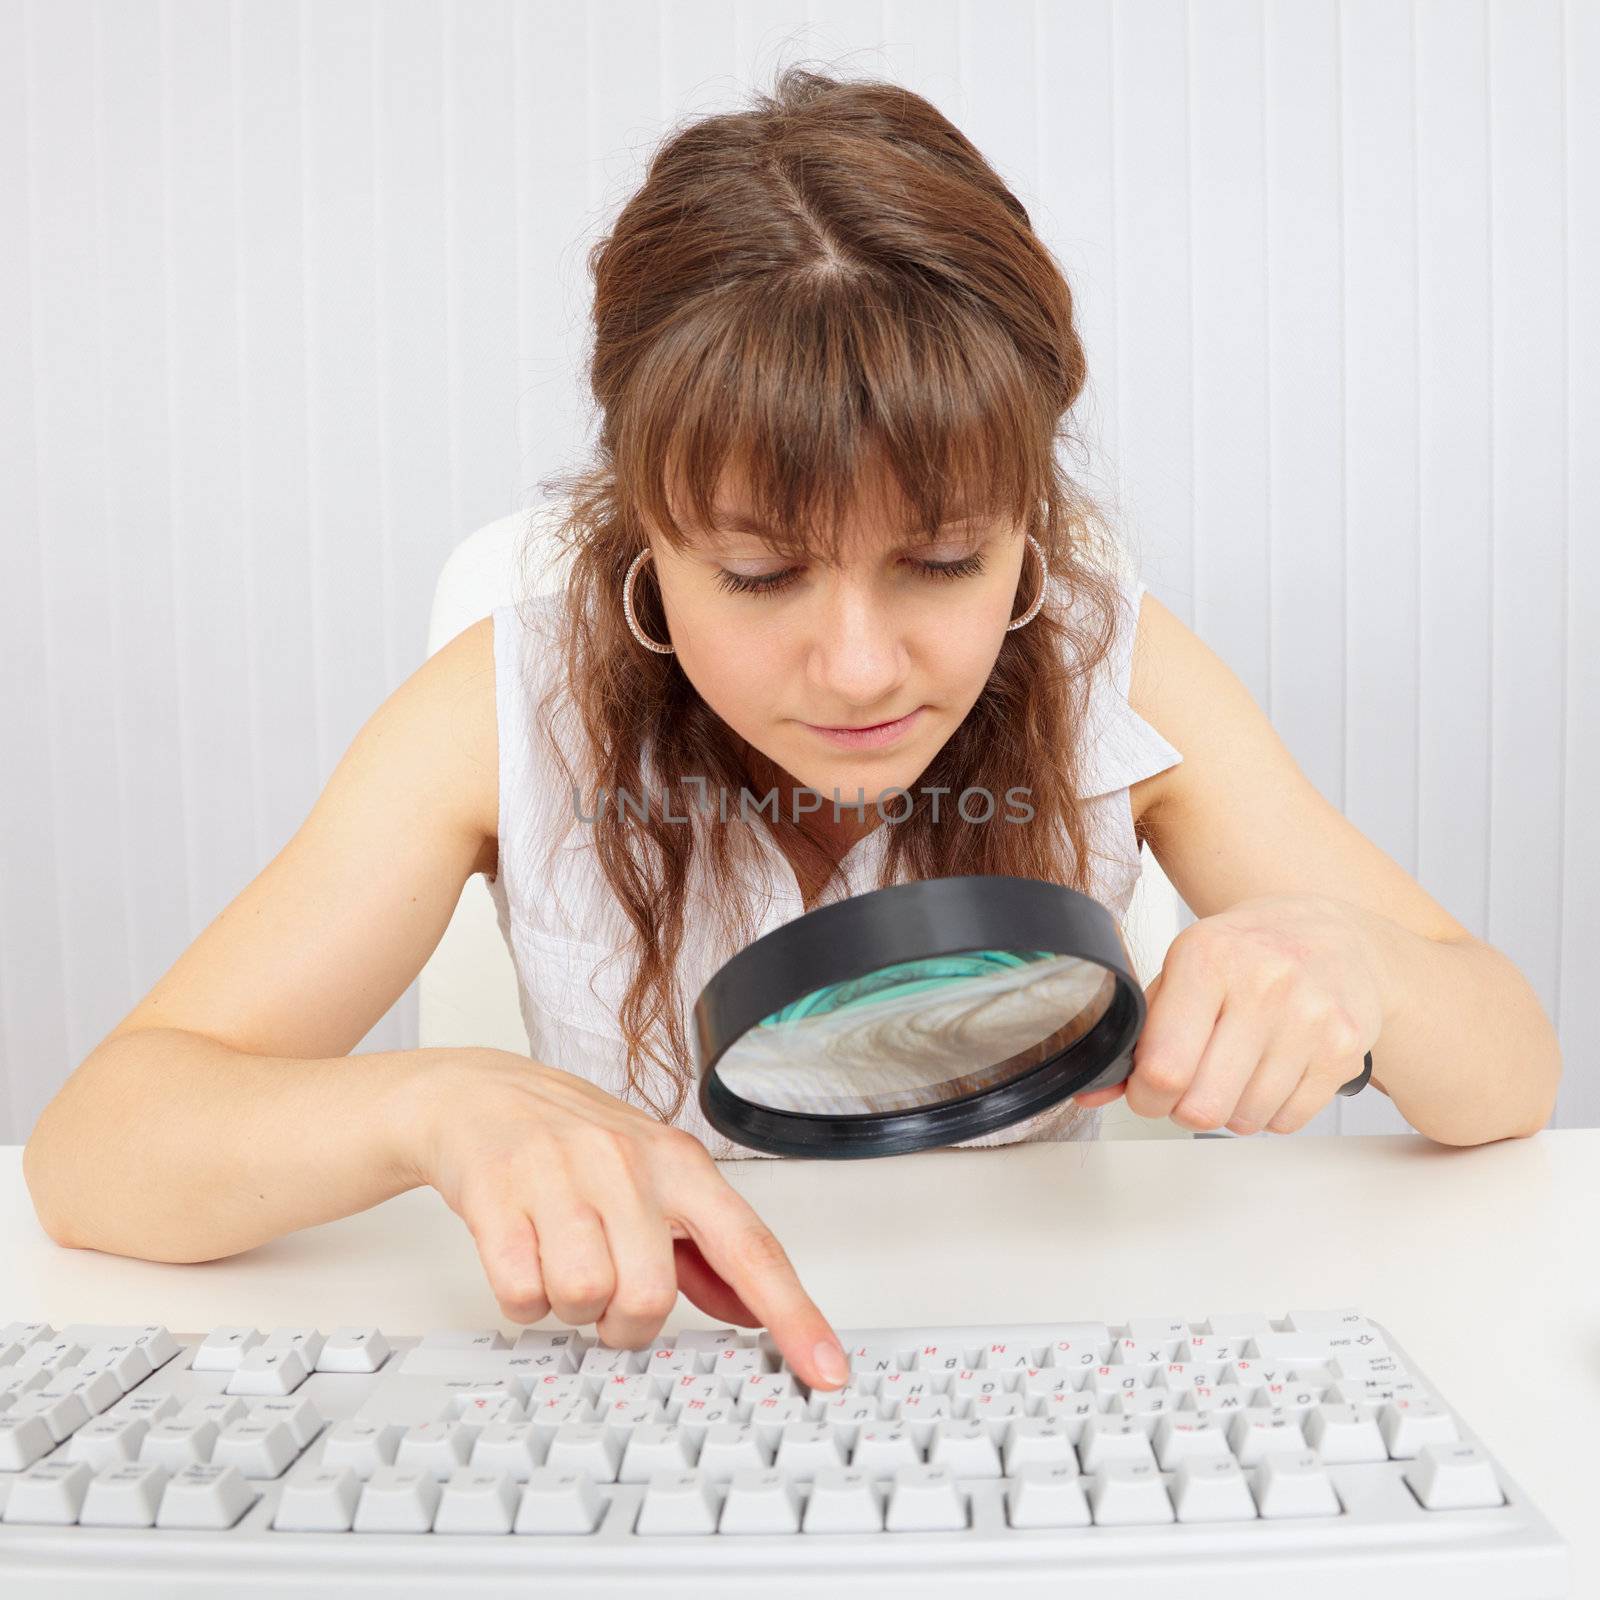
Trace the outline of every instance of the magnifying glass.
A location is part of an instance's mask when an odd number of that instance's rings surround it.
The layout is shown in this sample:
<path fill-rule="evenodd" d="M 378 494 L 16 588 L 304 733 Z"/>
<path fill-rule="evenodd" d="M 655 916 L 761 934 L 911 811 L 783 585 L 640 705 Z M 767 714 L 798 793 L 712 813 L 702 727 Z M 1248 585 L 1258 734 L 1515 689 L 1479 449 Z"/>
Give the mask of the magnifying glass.
<path fill-rule="evenodd" d="M 1092 897 L 1061 885 L 1017 876 L 969 875 L 893 885 L 817 908 L 759 938 L 727 961 L 703 988 L 694 1010 L 700 1106 L 710 1126 L 748 1148 L 774 1154 L 829 1158 L 875 1157 L 952 1144 L 1026 1119 L 1070 1097 L 1126 1081 L 1147 1008 L 1111 913 Z M 1340 1088 L 1341 1096 L 1360 1092 L 1372 1075 L 1369 1053 L 1362 1074 Z"/>

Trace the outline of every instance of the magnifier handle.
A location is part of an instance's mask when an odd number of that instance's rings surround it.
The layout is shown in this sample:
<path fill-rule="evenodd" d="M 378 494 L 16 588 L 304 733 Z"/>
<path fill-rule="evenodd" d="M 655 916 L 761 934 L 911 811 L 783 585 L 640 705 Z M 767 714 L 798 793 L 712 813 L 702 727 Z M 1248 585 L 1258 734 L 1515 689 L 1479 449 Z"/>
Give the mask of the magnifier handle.
<path fill-rule="evenodd" d="M 1364 1059 L 1364 1067 L 1362 1073 L 1356 1078 L 1351 1080 L 1340 1087 L 1338 1094 L 1342 1096 L 1350 1096 L 1358 1093 L 1369 1083 L 1372 1073 L 1372 1059 L 1371 1052 L 1366 1052 Z"/>

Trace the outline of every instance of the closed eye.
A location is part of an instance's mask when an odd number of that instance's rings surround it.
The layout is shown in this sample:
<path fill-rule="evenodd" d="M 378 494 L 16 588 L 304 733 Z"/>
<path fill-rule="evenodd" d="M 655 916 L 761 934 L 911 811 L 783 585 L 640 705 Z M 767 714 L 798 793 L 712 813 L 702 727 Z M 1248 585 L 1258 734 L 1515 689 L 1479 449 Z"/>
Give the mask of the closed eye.
<path fill-rule="evenodd" d="M 803 571 L 803 567 L 790 567 L 775 573 L 755 576 L 733 573 L 721 568 L 717 571 L 716 580 L 725 591 L 733 593 L 772 593 L 790 586 Z M 908 564 L 922 574 L 931 577 L 956 578 L 976 575 L 983 570 L 984 560 L 980 552 L 949 562 L 933 562 L 912 559 Z"/>

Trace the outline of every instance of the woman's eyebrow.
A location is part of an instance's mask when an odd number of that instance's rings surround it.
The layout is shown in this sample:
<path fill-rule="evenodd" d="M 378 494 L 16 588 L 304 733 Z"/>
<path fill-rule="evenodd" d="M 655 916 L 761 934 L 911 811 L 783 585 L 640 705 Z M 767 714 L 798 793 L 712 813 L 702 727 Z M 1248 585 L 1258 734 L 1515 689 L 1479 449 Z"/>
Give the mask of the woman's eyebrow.
<path fill-rule="evenodd" d="M 769 530 L 753 513 L 738 509 L 720 509 L 715 512 L 711 527 L 716 531 L 737 532 L 766 537 Z M 981 510 L 975 510 L 953 515 L 944 519 L 940 528 L 953 528 L 987 519 L 992 514 Z M 912 535 L 910 543 L 915 543 L 924 535 Z"/>

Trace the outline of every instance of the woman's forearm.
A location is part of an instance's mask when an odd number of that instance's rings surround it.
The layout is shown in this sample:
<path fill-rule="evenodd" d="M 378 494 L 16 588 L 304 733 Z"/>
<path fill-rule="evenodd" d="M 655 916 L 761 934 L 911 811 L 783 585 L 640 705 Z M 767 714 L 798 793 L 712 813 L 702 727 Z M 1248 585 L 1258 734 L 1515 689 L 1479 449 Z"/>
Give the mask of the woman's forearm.
<path fill-rule="evenodd" d="M 1364 912 L 1373 940 L 1385 996 L 1385 1018 L 1373 1054 L 1373 1081 L 1388 1094 L 1413 1128 L 1442 1143 L 1468 1145 L 1530 1135 L 1546 1125 L 1553 1110 L 1562 1067 L 1559 1038 L 1535 991 L 1510 958 L 1478 939 L 1448 942 L 1428 939 L 1376 914 Z"/>
<path fill-rule="evenodd" d="M 59 1244 L 160 1261 L 197 1262 L 232 1255 L 286 1233 L 359 1212 L 415 1185 L 405 1123 L 417 1078 L 465 1052 L 440 1049 L 381 1052 L 325 1059 L 271 1058 L 239 1052 L 206 1037 L 174 1029 L 152 1029 L 111 1039 L 86 1058 L 42 1113 L 24 1149 L 24 1173 L 41 1224 Z"/>

